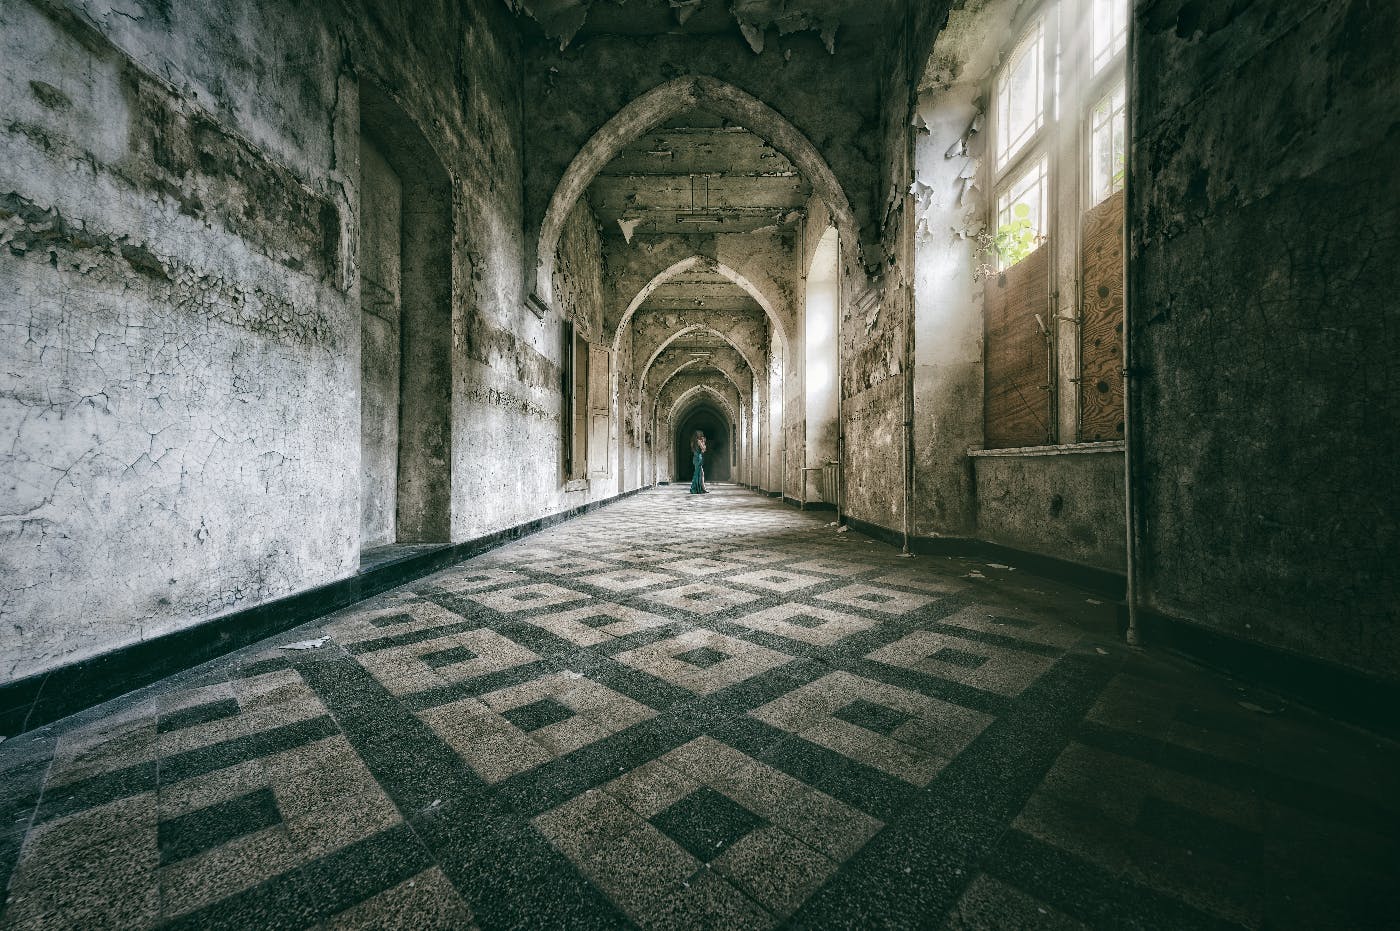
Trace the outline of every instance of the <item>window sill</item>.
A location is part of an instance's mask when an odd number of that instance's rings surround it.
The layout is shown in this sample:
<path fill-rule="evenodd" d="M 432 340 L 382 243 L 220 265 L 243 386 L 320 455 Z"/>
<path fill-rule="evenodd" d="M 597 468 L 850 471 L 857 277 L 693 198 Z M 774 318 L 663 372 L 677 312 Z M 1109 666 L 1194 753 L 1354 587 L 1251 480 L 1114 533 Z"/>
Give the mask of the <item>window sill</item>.
<path fill-rule="evenodd" d="M 991 449 L 969 448 L 966 455 L 975 458 L 1058 456 L 1104 453 L 1122 453 L 1126 447 L 1123 441 L 1104 441 L 1099 442 L 1021 447 L 1017 448 Z"/>

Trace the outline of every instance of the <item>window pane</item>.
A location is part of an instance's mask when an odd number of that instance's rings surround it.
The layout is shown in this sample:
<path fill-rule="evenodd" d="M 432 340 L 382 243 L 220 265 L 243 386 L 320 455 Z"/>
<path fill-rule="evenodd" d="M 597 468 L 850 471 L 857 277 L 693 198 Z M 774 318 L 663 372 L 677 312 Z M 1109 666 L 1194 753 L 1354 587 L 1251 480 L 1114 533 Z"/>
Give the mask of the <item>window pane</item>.
<path fill-rule="evenodd" d="M 1092 37 L 1093 61 L 1093 72 L 1097 73 L 1125 47 L 1128 9 L 1127 0 L 1093 0 Z"/>
<path fill-rule="evenodd" d="M 1044 121 L 1044 37 L 1042 25 L 1038 20 L 1016 47 L 1002 69 L 997 82 L 997 167 L 1001 168 L 1020 150 L 1041 127 Z"/>
<path fill-rule="evenodd" d="M 999 268 L 1006 268 L 1020 261 L 1036 249 L 1045 240 L 1048 221 L 1048 156 L 1043 155 L 1004 188 L 997 201 L 997 228 L 994 239 Z"/>
<path fill-rule="evenodd" d="M 1099 203 L 1111 194 L 1123 188 L 1125 173 L 1125 85 L 1121 82 L 1095 105 L 1091 114 L 1091 205 Z"/>

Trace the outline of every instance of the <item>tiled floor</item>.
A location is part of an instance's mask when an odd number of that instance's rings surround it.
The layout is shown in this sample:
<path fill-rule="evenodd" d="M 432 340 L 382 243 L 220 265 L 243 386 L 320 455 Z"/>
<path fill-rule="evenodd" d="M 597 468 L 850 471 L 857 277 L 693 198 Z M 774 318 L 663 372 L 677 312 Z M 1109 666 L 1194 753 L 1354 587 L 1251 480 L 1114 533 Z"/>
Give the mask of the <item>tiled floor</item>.
<path fill-rule="evenodd" d="M 721 488 L 701 499 L 667 488 L 642 494 L 62 723 L 0 743 L 0 885 L 8 884 L 2 928 L 203 927 L 447 928 L 660 927 L 1395 927 L 1400 921 L 1400 757 L 1395 747 L 1177 663 L 1121 648 L 1100 599 L 1000 568 L 947 558 L 904 559 L 888 547 L 746 492 Z M 279 647 L 326 636 L 316 650 Z"/>

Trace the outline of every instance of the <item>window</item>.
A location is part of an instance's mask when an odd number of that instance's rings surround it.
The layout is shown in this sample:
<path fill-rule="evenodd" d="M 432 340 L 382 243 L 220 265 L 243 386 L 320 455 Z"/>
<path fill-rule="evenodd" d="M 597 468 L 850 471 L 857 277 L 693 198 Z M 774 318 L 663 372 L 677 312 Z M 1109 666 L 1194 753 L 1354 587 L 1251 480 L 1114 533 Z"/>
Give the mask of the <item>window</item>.
<path fill-rule="evenodd" d="M 1090 166 L 1091 206 L 1100 203 L 1111 194 L 1122 189 L 1125 171 L 1125 84 L 1120 82 L 1092 108 L 1090 122 Z"/>
<path fill-rule="evenodd" d="M 1044 155 L 1006 186 L 997 201 L 997 229 L 995 240 L 1000 269 L 1005 268 L 1018 263 L 1036 249 L 1046 239 L 1048 215 L 1048 179 L 1049 157 Z"/>
<path fill-rule="evenodd" d="M 562 333 L 562 441 L 565 480 L 573 481 L 610 474 L 611 422 L 611 350 L 590 344 L 573 322 L 565 320 Z"/>
<path fill-rule="evenodd" d="M 563 437 L 565 478 L 570 480 L 586 478 L 587 473 L 587 434 L 589 367 L 589 346 L 572 322 L 566 320 L 563 324 Z"/>
<path fill-rule="evenodd" d="M 1044 64 L 1045 38 L 1043 24 L 1039 19 L 1016 46 L 997 79 L 996 96 L 996 121 L 997 127 L 996 168 L 1003 168 L 1018 154 L 1042 127 L 1045 121 Z"/>
<path fill-rule="evenodd" d="M 1125 67 L 1129 5 L 1127 0 L 1029 0 L 987 90 L 991 113 L 985 178 L 991 195 L 983 244 L 991 255 L 979 269 L 984 285 L 984 440 L 990 447 L 1112 439 L 1122 437 L 1121 355 L 1123 308 L 1122 239 L 1127 109 Z"/>
<path fill-rule="evenodd" d="M 1127 23 L 1127 0 L 1092 0 L 1093 9 L 1091 30 L 1092 52 L 1092 72 L 1096 74 L 1109 64 L 1114 57 L 1125 48 Z"/>

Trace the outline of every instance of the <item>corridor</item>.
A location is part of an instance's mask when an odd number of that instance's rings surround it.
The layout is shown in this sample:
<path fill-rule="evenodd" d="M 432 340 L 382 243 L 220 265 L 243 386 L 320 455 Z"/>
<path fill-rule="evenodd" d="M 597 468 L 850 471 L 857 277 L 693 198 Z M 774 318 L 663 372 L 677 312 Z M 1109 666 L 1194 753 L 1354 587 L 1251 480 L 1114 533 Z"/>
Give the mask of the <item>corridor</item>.
<path fill-rule="evenodd" d="M 1110 606 L 1085 593 L 1000 566 L 947 557 L 915 557 L 733 485 L 696 498 L 675 485 L 651 489 L 91 710 L 0 744 L 0 877 L 10 873 L 3 928 L 225 928 L 948 927 L 1379 927 L 1395 917 L 1400 760 L 1393 746 L 1160 654 L 1149 657 L 1119 644 Z"/>

